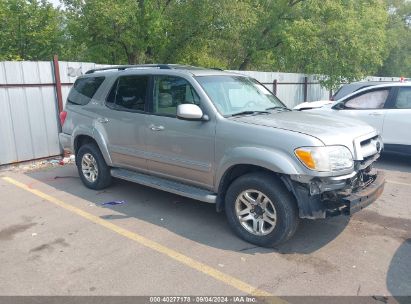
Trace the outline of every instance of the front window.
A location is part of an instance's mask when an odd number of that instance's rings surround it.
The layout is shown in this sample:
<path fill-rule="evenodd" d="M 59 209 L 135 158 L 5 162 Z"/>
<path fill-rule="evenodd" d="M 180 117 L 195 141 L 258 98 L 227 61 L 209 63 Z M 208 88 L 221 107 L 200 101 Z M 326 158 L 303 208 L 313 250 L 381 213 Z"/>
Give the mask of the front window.
<path fill-rule="evenodd" d="M 352 98 L 345 102 L 345 109 L 380 109 L 384 108 L 384 106 L 389 94 L 389 89 L 382 89 L 380 90 L 376 90 L 369 92 L 363 93 Z"/>
<path fill-rule="evenodd" d="M 154 81 L 153 112 L 157 114 L 169 116 L 176 116 L 177 110 L 178 105 L 183 104 L 193 104 L 200 105 L 200 99 L 194 89 L 189 83 L 186 79 L 180 77 L 163 75 L 165 76 L 156 76 Z"/>
<path fill-rule="evenodd" d="M 255 80 L 251 78 L 240 76 L 198 76 L 196 78 L 207 94 L 219 111 L 219 112 L 225 116 L 235 115 L 241 113 L 263 112 L 279 108 L 286 109 L 286 106 L 274 95 L 266 88 Z"/>

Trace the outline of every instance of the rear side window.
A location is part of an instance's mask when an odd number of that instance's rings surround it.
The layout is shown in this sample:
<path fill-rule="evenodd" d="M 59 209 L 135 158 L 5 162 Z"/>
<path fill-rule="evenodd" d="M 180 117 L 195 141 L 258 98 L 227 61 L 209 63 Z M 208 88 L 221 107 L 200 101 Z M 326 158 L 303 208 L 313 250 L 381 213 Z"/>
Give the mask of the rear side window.
<path fill-rule="evenodd" d="M 76 80 L 72 88 L 69 93 L 67 101 L 72 104 L 82 105 L 86 105 L 92 98 L 105 79 L 105 77 L 90 77 L 86 78 L 81 78 Z"/>
<path fill-rule="evenodd" d="M 411 109 L 411 88 L 400 88 L 397 96 L 394 108 L 397 109 Z"/>
<path fill-rule="evenodd" d="M 114 84 L 107 98 L 106 103 L 109 106 L 119 110 L 140 111 L 144 111 L 146 102 L 148 84 L 149 82 L 149 76 L 131 75 L 133 76 L 123 76 L 118 79 Z"/>

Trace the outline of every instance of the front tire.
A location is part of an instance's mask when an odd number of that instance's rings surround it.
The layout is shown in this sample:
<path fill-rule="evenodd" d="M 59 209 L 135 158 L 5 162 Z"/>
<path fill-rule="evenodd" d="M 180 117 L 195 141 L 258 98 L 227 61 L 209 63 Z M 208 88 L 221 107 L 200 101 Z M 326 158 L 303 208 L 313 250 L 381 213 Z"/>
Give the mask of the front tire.
<path fill-rule="evenodd" d="M 260 173 L 251 173 L 240 177 L 233 182 L 228 189 L 225 199 L 225 209 L 227 218 L 230 225 L 234 232 L 242 239 L 253 244 L 264 247 L 274 247 L 286 241 L 292 237 L 297 230 L 299 221 L 297 204 L 295 198 L 287 189 L 284 184 L 271 174 L 262 172 Z"/>
<path fill-rule="evenodd" d="M 80 147 L 76 156 L 76 162 L 79 174 L 81 179 L 85 186 L 91 189 L 98 190 L 103 189 L 107 187 L 111 184 L 111 178 L 110 169 L 107 165 L 97 145 L 92 143 L 88 143 Z"/>

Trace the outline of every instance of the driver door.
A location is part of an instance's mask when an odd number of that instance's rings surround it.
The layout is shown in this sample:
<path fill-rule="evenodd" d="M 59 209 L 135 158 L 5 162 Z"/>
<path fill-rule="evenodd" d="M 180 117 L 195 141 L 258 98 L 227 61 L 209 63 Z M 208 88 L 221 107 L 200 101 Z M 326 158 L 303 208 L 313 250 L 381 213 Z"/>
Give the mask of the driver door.
<path fill-rule="evenodd" d="M 178 119 L 176 115 L 178 104 L 192 103 L 201 106 L 200 98 L 191 85 L 187 80 L 181 77 L 165 75 L 156 75 L 154 78 L 153 99 L 151 107 L 151 115 L 147 115 L 147 131 L 146 142 L 147 146 L 148 168 L 151 173 L 168 178 L 209 189 L 213 187 L 214 172 L 215 128 L 216 125 L 215 118 L 211 117 L 208 121 L 193 121 Z"/>

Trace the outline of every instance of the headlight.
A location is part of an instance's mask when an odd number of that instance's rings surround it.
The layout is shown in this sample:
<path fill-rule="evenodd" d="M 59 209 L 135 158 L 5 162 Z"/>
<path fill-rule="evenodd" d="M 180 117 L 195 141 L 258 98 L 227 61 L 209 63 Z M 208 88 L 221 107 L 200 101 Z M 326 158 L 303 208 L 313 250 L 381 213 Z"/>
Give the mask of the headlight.
<path fill-rule="evenodd" d="M 295 150 L 295 154 L 300 161 L 308 168 L 315 171 L 329 172 L 334 171 L 338 171 L 352 168 L 354 163 L 352 155 L 349 149 L 343 146 L 326 146 L 324 147 L 302 147 Z"/>

